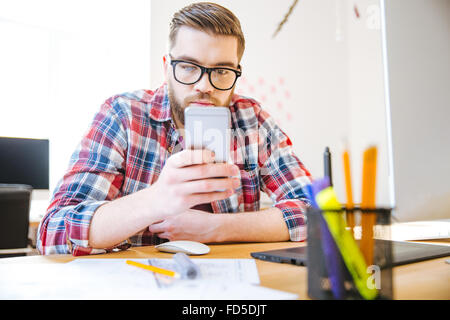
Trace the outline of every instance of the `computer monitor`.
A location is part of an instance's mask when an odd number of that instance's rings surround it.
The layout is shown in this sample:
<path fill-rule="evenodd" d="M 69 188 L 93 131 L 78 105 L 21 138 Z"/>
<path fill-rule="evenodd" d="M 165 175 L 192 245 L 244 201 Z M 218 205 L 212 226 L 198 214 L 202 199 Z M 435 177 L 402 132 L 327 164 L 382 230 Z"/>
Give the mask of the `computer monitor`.
<path fill-rule="evenodd" d="M 49 190 L 49 140 L 45 139 L 30 139 L 22 138 L 0 137 L 0 183 L 9 184 L 24 184 L 31 185 L 36 190 Z"/>
<path fill-rule="evenodd" d="M 385 92 L 390 161 L 390 185 L 392 205 L 394 206 L 394 219 L 399 221 L 450 219 L 450 127 L 448 123 L 450 116 L 450 88 L 450 0 L 406 0 L 388 1 L 382 0 L 381 4 L 382 36 Z"/>

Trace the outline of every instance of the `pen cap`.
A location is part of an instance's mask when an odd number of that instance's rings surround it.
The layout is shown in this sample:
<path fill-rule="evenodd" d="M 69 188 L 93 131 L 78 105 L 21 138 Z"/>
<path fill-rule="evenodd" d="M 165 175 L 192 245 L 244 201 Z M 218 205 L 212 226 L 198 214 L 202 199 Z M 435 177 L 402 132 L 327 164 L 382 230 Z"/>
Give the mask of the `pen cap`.
<path fill-rule="evenodd" d="M 185 253 L 179 252 L 172 257 L 179 268 L 179 272 L 182 276 L 182 278 L 194 279 L 200 276 L 200 269 Z"/>

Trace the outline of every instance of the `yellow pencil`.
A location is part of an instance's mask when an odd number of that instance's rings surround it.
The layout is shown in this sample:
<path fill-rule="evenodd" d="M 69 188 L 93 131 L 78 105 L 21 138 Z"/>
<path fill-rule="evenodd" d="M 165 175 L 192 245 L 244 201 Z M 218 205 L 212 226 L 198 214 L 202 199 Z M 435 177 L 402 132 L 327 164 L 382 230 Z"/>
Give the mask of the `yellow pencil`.
<path fill-rule="evenodd" d="M 362 190 L 361 209 L 375 209 L 376 174 L 377 156 L 377 148 L 375 147 L 370 147 L 365 150 L 363 160 L 363 171 Z M 361 224 L 362 230 L 360 247 L 368 266 L 372 265 L 374 248 L 373 229 L 376 222 L 376 214 L 373 212 L 362 212 Z"/>
<path fill-rule="evenodd" d="M 135 261 L 127 260 L 126 259 L 126 263 L 133 266 L 141 268 L 147 270 L 157 273 L 172 277 L 179 278 L 180 276 L 180 274 L 174 271 L 164 269 L 153 266 L 143 264 Z"/>

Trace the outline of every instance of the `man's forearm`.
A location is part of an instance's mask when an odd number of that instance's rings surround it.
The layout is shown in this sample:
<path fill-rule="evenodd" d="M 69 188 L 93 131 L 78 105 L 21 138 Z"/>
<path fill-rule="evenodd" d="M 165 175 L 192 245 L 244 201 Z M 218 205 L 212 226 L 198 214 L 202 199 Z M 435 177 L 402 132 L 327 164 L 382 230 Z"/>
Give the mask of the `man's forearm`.
<path fill-rule="evenodd" d="M 152 192 L 151 187 L 107 203 L 99 207 L 92 218 L 89 234 L 89 246 L 93 248 L 109 248 L 114 246 L 127 239 L 141 230 L 145 228 L 150 224 L 156 222 L 159 218 L 156 212 L 152 212 L 151 208 L 148 207 L 148 203 L 151 203 Z"/>
<path fill-rule="evenodd" d="M 218 214 L 217 218 L 221 220 L 220 223 L 219 231 L 216 236 L 217 242 L 265 242 L 286 241 L 290 239 L 288 229 L 283 217 L 282 211 L 275 207 L 257 212 L 247 212 L 232 214 Z"/>

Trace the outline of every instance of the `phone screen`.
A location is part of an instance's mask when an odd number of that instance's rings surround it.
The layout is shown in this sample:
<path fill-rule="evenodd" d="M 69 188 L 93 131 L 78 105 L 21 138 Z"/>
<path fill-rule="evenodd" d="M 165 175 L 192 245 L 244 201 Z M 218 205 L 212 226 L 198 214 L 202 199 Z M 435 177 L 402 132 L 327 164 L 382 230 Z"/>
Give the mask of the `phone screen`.
<path fill-rule="evenodd" d="M 230 142 L 230 112 L 228 108 L 224 107 L 197 107 L 194 106 L 185 108 L 185 118 L 186 148 L 197 149 L 201 149 L 205 148 L 215 152 L 215 162 L 226 162 L 229 160 Z"/>

